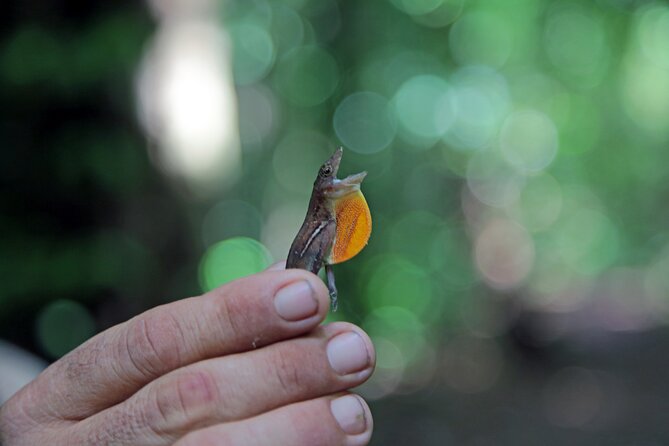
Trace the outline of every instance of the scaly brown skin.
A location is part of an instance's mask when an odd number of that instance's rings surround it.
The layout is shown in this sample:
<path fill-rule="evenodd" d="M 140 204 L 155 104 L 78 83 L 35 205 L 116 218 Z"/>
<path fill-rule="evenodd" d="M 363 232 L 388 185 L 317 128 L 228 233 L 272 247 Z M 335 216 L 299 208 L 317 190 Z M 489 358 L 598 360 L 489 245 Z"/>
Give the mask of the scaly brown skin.
<path fill-rule="evenodd" d="M 295 268 L 304 269 L 317 274 L 323 265 L 325 259 L 331 251 L 336 232 L 336 221 L 331 208 L 323 191 L 331 178 L 321 176 L 320 172 L 315 182 L 305 219 L 296 237 L 291 245 L 286 265 L 286 269 Z"/>
<path fill-rule="evenodd" d="M 354 190 L 358 189 L 367 172 L 364 172 L 350 176 L 342 180 L 336 178 L 344 149 L 339 148 L 321 167 L 314 183 L 307 213 L 304 221 L 296 237 L 291 245 L 286 264 L 286 269 L 295 268 L 304 269 L 316 274 L 325 266 L 329 291 L 333 311 L 337 310 L 337 293 L 332 266 L 325 261 L 330 255 L 336 236 L 336 219 L 334 209 L 334 200 Z"/>

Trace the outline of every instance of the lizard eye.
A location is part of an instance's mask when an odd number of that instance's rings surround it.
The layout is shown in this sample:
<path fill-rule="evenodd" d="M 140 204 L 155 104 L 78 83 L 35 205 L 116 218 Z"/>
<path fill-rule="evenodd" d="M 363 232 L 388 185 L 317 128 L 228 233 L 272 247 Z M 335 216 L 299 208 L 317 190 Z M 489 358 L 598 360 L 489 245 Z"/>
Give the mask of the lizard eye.
<path fill-rule="evenodd" d="M 324 177 L 329 175 L 332 173 L 332 169 L 331 166 L 327 165 L 321 169 L 321 176 Z"/>

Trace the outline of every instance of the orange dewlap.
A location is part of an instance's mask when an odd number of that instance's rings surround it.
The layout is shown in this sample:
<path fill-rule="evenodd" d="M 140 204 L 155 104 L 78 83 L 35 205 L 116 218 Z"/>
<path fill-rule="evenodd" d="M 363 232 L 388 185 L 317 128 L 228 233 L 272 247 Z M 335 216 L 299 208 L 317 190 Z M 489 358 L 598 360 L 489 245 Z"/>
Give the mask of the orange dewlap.
<path fill-rule="evenodd" d="M 355 256 L 364 248 L 368 241 L 371 233 L 372 224 L 370 211 L 366 201 L 362 193 L 359 191 L 338 199 L 335 203 L 336 223 L 336 235 L 334 245 L 327 263 L 334 264 L 343 262 Z"/>

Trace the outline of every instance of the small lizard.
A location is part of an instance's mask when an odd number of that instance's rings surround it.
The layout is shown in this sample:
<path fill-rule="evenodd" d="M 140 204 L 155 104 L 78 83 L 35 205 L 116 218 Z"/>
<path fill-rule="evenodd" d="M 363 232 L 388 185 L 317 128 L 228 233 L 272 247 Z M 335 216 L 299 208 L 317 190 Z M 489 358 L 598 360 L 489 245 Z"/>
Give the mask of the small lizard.
<path fill-rule="evenodd" d="M 360 185 L 367 173 L 363 172 L 349 176 L 341 180 L 336 178 L 344 149 L 340 148 L 321 166 L 315 181 L 305 220 L 291 246 L 285 268 L 296 268 L 305 269 L 316 274 L 324 266 L 326 271 L 327 281 L 333 311 L 337 310 L 337 293 L 332 265 L 343 262 L 357 255 L 366 245 L 371 233 L 371 215 L 365 199 L 360 190 Z"/>

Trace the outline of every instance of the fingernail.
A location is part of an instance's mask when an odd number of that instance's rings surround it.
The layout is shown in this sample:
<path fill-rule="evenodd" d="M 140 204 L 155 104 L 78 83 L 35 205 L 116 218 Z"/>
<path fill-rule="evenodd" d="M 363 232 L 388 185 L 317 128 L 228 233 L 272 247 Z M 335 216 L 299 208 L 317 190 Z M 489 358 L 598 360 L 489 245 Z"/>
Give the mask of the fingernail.
<path fill-rule="evenodd" d="M 284 287 L 279 290 L 275 296 L 274 301 L 275 308 L 278 314 L 284 319 L 288 321 L 297 321 L 314 315 L 318 310 L 318 302 L 313 295 L 313 291 L 310 285 L 307 281 L 300 281 Z"/>
<path fill-rule="evenodd" d="M 351 373 L 365 369 L 370 364 L 370 357 L 365 344 L 361 336 L 354 332 L 349 332 L 339 335 L 330 340 L 326 349 L 329 362 L 332 368 L 337 372 L 342 375 Z"/>
<path fill-rule="evenodd" d="M 363 433 L 367 429 L 367 424 L 364 407 L 358 396 L 352 395 L 347 395 L 336 399 L 331 402 L 331 412 L 343 431 L 347 434 L 354 435 Z"/>

